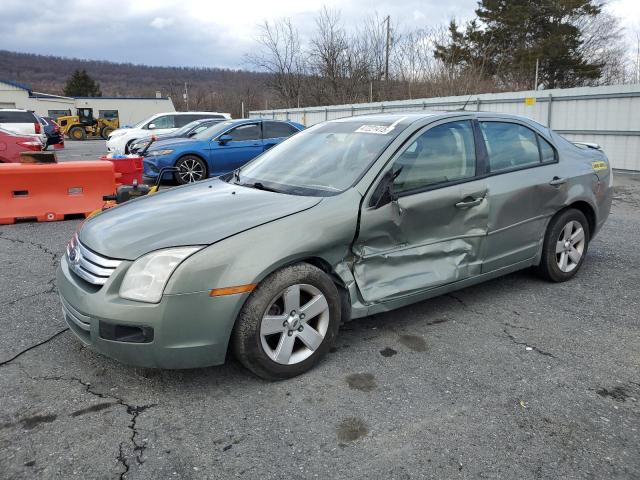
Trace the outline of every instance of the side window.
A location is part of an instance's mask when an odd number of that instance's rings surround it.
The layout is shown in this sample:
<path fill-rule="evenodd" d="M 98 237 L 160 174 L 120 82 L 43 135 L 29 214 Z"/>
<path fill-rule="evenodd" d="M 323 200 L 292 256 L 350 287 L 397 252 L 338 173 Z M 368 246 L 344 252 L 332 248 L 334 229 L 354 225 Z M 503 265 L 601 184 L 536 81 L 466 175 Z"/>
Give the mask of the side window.
<path fill-rule="evenodd" d="M 227 135 L 231 135 L 234 142 L 235 141 L 260 140 L 261 136 L 260 128 L 258 124 L 251 124 L 247 125 L 242 125 L 235 128 L 228 132 Z"/>
<path fill-rule="evenodd" d="M 475 177 L 476 161 L 474 137 L 471 122 L 466 120 L 447 123 L 431 128 L 423 133 L 403 151 L 401 155 L 394 161 L 394 170 L 397 174 L 394 184 L 394 192 L 399 193 L 406 192 L 442 183 Z"/>
<path fill-rule="evenodd" d="M 556 161 L 556 156 L 554 148 L 543 138 L 540 136 L 538 136 L 540 148 L 541 159 L 543 163 L 550 163 Z"/>
<path fill-rule="evenodd" d="M 298 130 L 294 127 L 286 123 L 281 122 L 265 121 L 263 124 L 263 139 L 277 138 L 288 137 L 297 132 Z"/>
<path fill-rule="evenodd" d="M 148 124 L 154 124 L 156 129 L 161 129 L 174 128 L 174 115 L 166 115 L 156 118 Z"/>
<path fill-rule="evenodd" d="M 112 119 L 118 119 L 119 115 L 118 110 L 99 110 L 99 118 Z"/>
<path fill-rule="evenodd" d="M 487 148 L 489 156 L 489 164 L 491 172 L 498 172 L 519 167 L 535 165 L 540 163 L 540 153 L 538 149 L 537 136 L 532 130 L 519 124 L 503 122 L 480 122 L 481 129 Z"/>
<path fill-rule="evenodd" d="M 176 115 L 174 116 L 175 120 L 175 127 L 179 128 L 184 126 L 196 119 L 194 115 Z"/>

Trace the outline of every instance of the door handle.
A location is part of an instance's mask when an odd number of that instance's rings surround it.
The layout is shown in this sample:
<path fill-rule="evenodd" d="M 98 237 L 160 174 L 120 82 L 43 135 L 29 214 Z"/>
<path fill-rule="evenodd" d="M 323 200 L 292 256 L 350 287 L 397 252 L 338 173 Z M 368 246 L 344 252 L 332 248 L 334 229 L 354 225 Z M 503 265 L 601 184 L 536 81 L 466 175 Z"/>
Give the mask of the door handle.
<path fill-rule="evenodd" d="M 567 180 L 566 178 L 562 178 L 555 176 L 554 176 L 552 180 L 549 183 L 549 185 L 554 186 L 559 186 L 564 184 L 568 181 Z"/>
<path fill-rule="evenodd" d="M 464 200 L 455 204 L 456 208 L 470 208 L 478 205 L 481 204 L 484 199 L 484 197 L 479 197 L 479 198 L 468 200 Z"/>

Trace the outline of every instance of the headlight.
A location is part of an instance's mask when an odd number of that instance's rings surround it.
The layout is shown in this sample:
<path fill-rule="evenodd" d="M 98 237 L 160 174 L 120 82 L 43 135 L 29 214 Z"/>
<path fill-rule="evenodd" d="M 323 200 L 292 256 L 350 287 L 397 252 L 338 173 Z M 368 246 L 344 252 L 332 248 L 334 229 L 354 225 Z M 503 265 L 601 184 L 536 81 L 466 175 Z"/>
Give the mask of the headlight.
<path fill-rule="evenodd" d="M 156 150 L 148 152 L 148 155 L 155 156 L 167 155 L 173 152 L 175 150 L 170 149 L 166 149 L 164 150 Z"/>
<path fill-rule="evenodd" d="M 122 283 L 119 293 L 120 297 L 132 300 L 151 303 L 159 303 L 167 282 L 175 269 L 183 260 L 202 248 L 202 246 L 190 246 L 173 248 L 155 251 L 145 255 L 136 260 L 129 268 Z"/>
<path fill-rule="evenodd" d="M 119 137 L 127 133 L 126 131 L 115 131 L 110 134 L 109 135 L 109 139 Z"/>

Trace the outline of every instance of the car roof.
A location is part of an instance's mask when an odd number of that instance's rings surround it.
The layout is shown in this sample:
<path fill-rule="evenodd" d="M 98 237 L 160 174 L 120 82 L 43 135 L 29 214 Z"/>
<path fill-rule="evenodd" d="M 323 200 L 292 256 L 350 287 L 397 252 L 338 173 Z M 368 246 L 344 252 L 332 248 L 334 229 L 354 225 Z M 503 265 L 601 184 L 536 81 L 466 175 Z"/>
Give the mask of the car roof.
<path fill-rule="evenodd" d="M 508 120 L 516 120 L 525 122 L 543 129 L 549 128 L 532 119 L 524 116 L 512 114 L 493 112 L 474 111 L 462 110 L 455 110 L 453 111 L 428 111 L 397 113 L 381 113 L 360 115 L 331 120 L 328 122 L 362 122 L 373 123 L 378 122 L 386 124 L 396 122 L 401 125 L 407 126 L 415 122 L 429 118 L 434 120 L 439 119 L 453 118 L 461 116 L 480 118 L 498 118 Z"/>
<path fill-rule="evenodd" d="M 210 114 L 221 115 L 225 113 L 221 112 L 203 111 L 193 111 L 181 112 L 175 111 L 177 112 L 169 112 L 158 115 L 170 114 L 179 115 L 192 115 L 190 114 L 206 115 Z"/>

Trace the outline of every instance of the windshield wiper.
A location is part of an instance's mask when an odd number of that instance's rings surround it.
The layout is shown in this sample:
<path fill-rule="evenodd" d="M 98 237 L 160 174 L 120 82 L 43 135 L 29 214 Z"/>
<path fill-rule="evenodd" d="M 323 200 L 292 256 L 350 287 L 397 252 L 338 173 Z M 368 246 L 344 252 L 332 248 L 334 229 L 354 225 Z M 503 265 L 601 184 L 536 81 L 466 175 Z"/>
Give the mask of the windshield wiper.
<path fill-rule="evenodd" d="M 282 193 L 278 190 L 273 188 L 267 187 L 262 183 L 260 182 L 254 182 L 256 183 L 239 184 L 246 187 L 258 189 L 259 190 L 273 192 L 278 193 Z"/>

